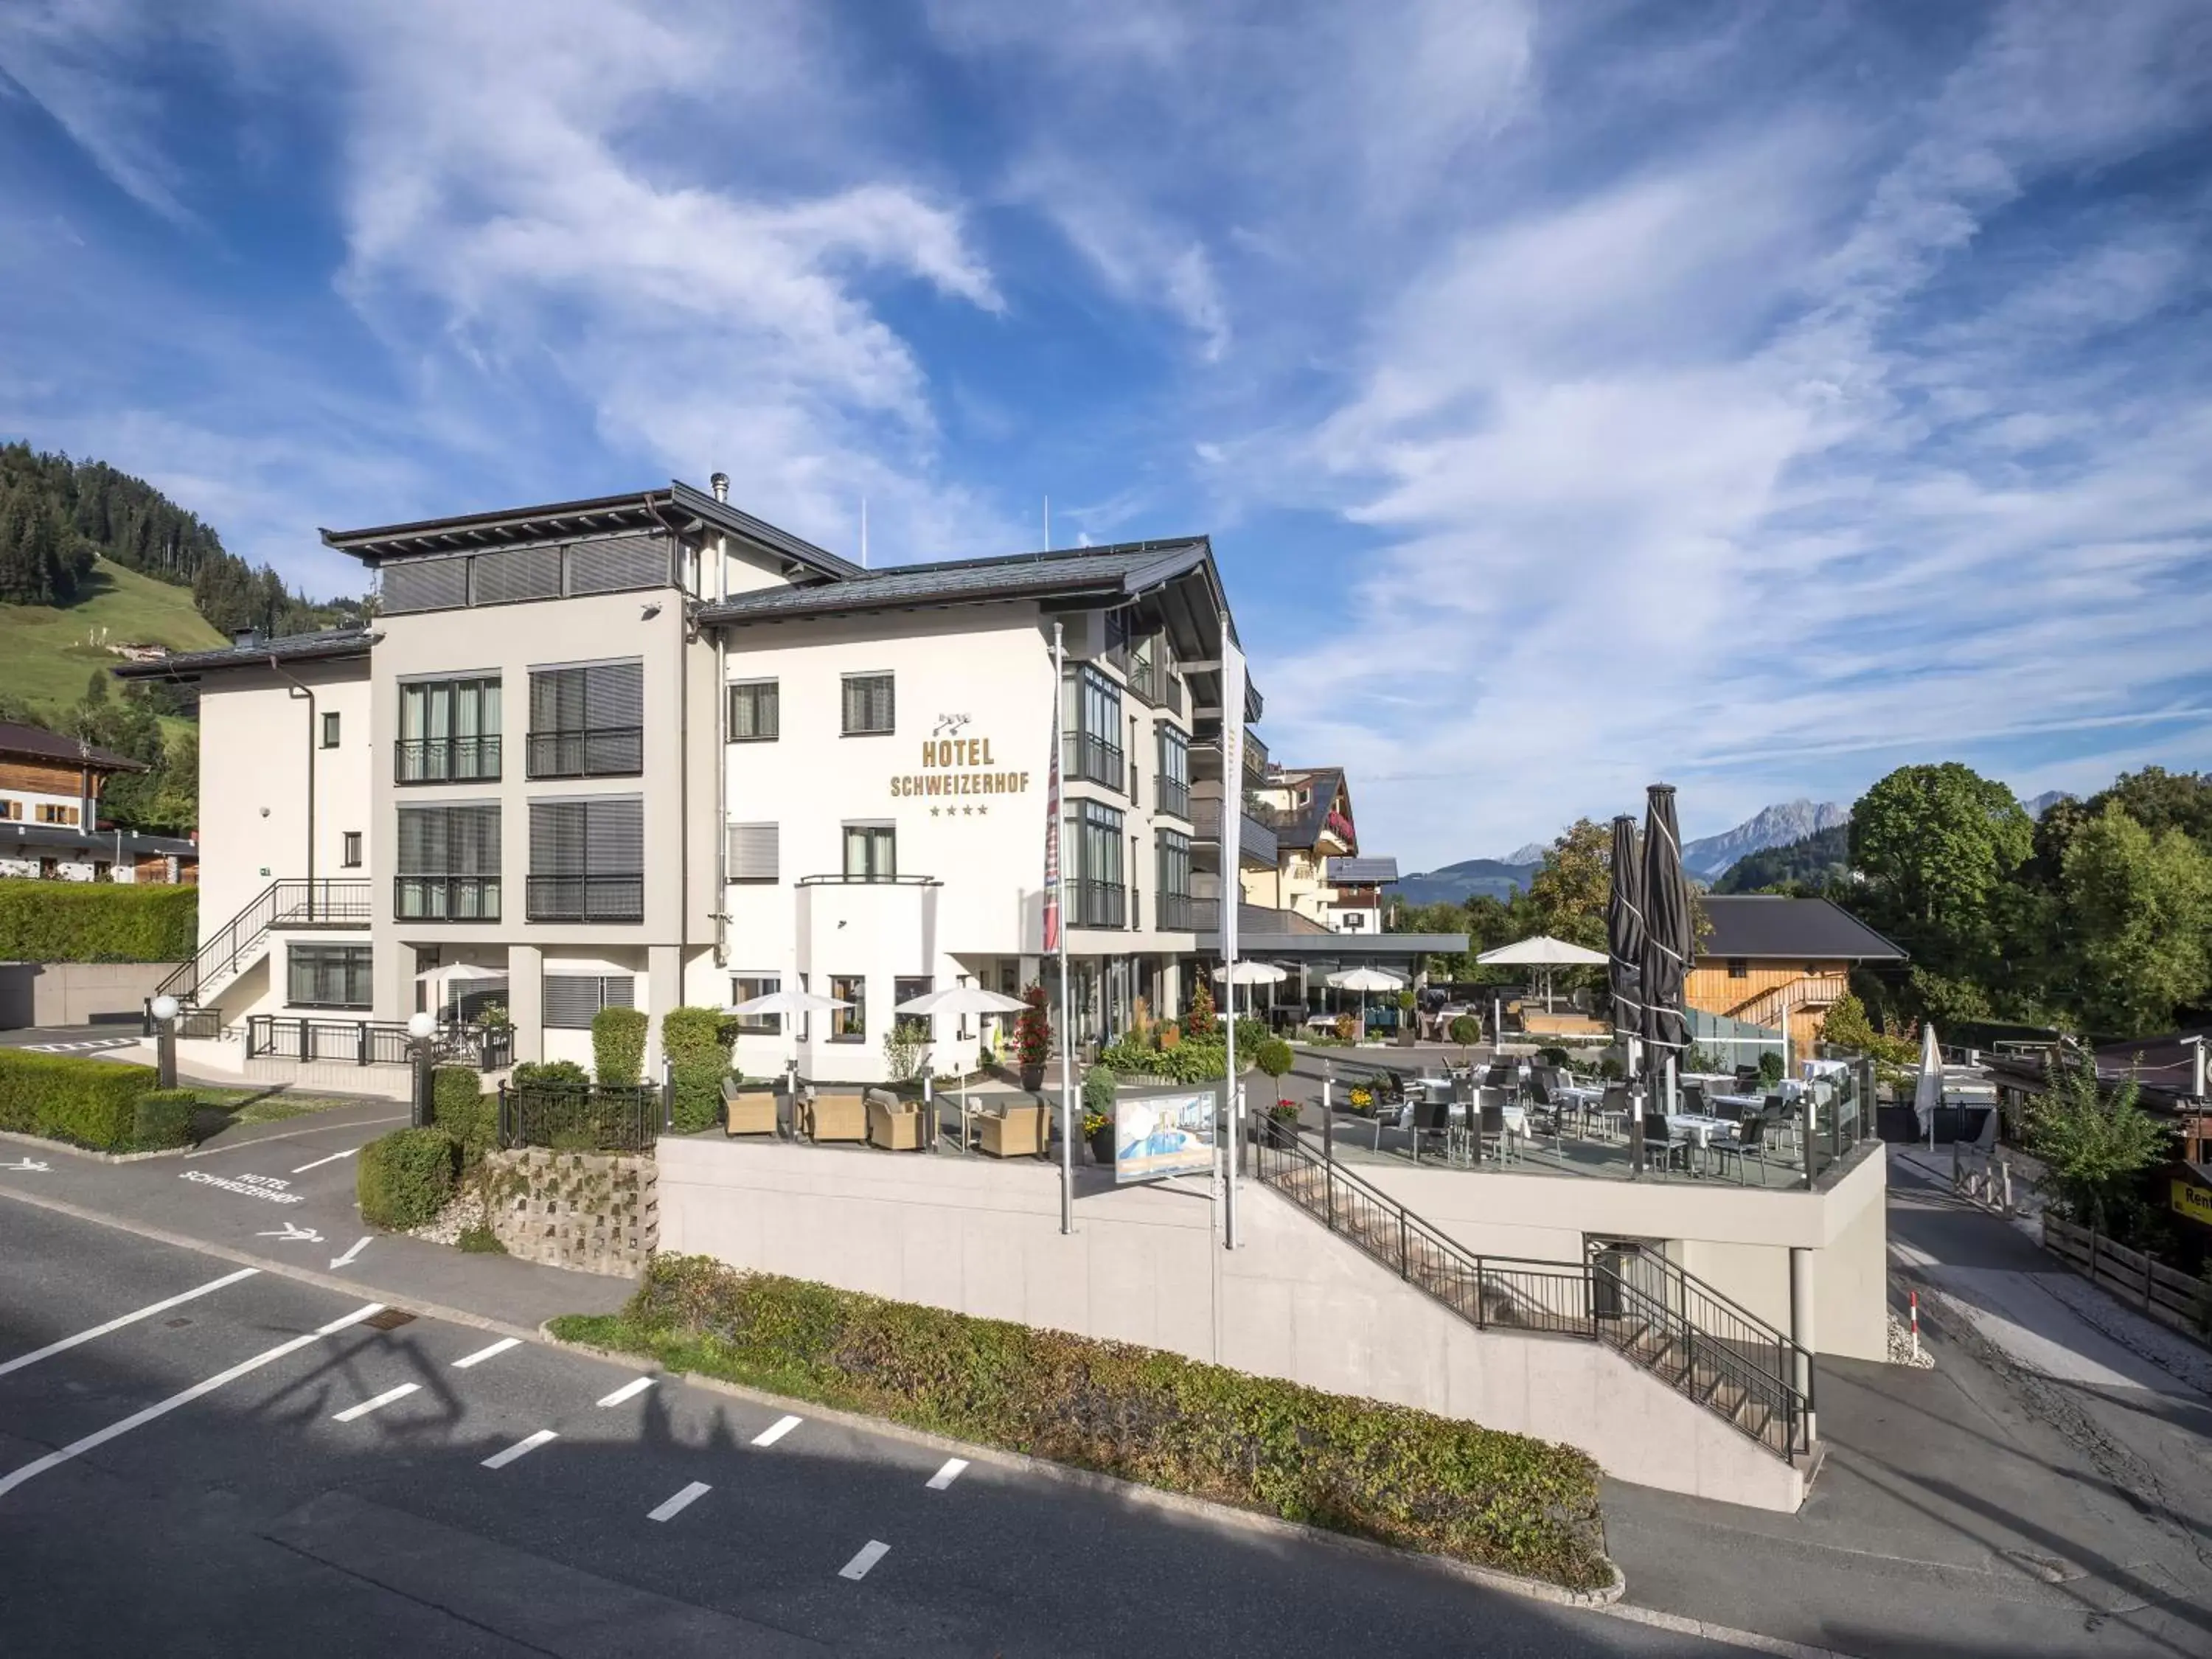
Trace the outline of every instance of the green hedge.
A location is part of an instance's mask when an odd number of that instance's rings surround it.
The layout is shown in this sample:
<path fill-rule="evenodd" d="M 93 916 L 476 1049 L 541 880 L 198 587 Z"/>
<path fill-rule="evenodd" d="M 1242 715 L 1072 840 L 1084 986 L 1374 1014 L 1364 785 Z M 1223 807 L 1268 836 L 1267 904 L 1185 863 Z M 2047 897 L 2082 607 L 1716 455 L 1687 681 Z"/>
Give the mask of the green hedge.
<path fill-rule="evenodd" d="M 179 1146 L 193 1142 L 196 1117 L 204 1103 L 198 1091 L 188 1088 L 165 1091 L 156 1090 L 138 1097 L 135 1109 L 132 1142 L 136 1150 L 151 1150 Z"/>
<path fill-rule="evenodd" d="M 593 1018 L 591 1029 L 596 1081 L 611 1086 L 634 1086 L 640 1082 L 649 1018 L 642 1012 L 630 1007 L 610 1006 L 602 1008 Z"/>
<path fill-rule="evenodd" d="M 434 1072 L 432 1108 L 434 1125 L 455 1144 L 463 1170 L 473 1169 L 495 1144 L 497 1134 L 497 1095 L 483 1091 L 480 1073 L 467 1066 L 439 1066 Z"/>
<path fill-rule="evenodd" d="M 1191 1085 L 1221 1081 L 1225 1074 L 1227 1061 L 1225 1044 L 1185 1040 L 1172 1048 L 1153 1049 L 1126 1038 L 1101 1050 L 1098 1061 L 1123 1079 L 1161 1079 L 1171 1083 Z M 1252 1058 L 1249 1050 L 1239 1048 L 1240 1065 L 1249 1066 Z"/>
<path fill-rule="evenodd" d="M 393 1231 L 405 1231 L 426 1224 L 438 1214 L 451 1195 L 454 1182 L 456 1145 L 443 1128 L 409 1128 L 398 1129 L 363 1146 L 359 1155 L 356 1179 L 357 1200 L 365 1222 Z"/>
<path fill-rule="evenodd" d="M 1340 1396 L 1139 1347 L 896 1303 L 773 1275 L 738 1273 L 702 1256 L 659 1257 L 621 1315 L 565 1316 L 551 1322 L 556 1335 L 651 1356 L 667 1364 L 1289 1518 L 1585 1589 L 1608 1583 L 1594 1462 L 1572 1449 L 1382 1403 Z"/>
<path fill-rule="evenodd" d="M 678 1133 L 695 1133 L 714 1127 L 720 1120 L 720 1084 L 730 1073 L 732 1045 L 738 1032 L 734 1020 L 709 1006 L 681 1006 L 669 1011 L 662 1018 L 662 1045 L 669 1063 L 673 1097 L 672 1113 L 674 1128 Z"/>
<path fill-rule="evenodd" d="M 25 878 L 0 878 L 0 959 L 53 963 L 173 962 L 190 958 L 197 950 L 198 890 L 191 884 L 65 883 Z"/>
<path fill-rule="evenodd" d="M 149 1066 L 0 1048 L 0 1129 L 45 1136 L 100 1151 L 131 1150 L 135 1144 L 137 1103 L 155 1088 L 158 1074 Z"/>

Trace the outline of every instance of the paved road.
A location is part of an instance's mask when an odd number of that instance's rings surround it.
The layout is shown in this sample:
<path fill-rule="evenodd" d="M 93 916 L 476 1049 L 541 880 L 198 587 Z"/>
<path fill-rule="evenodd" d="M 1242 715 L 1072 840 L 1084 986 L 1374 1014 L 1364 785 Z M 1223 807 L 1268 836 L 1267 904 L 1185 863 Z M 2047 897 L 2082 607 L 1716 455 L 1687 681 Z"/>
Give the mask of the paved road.
<path fill-rule="evenodd" d="M 981 1461 L 946 1480 L 942 1453 L 805 1417 L 776 1433 L 781 1412 L 533 1343 L 490 1348 L 489 1333 L 421 1316 L 388 1330 L 363 1322 L 374 1300 L 253 1272 L 190 1251 L 0 1199 L 0 1598 L 7 1650 L 27 1655 L 684 1654 L 1715 1654 L 1724 1650 L 1680 1635 L 1484 1590 L 1422 1569 L 1140 1509 Z M 129 1320 L 58 1352 L 52 1345 Z"/>
<path fill-rule="evenodd" d="M 133 1047 L 143 1040 L 139 1025 L 135 1020 L 52 1028 L 27 1027 L 0 1030 L 0 1047 L 21 1048 L 40 1052 L 76 1054 Z"/>

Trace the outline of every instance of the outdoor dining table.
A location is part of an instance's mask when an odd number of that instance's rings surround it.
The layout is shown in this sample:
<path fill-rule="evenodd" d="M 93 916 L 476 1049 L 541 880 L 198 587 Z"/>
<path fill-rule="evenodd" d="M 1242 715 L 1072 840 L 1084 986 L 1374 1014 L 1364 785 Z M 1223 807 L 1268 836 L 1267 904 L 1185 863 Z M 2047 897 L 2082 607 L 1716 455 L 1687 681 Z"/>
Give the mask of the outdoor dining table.
<path fill-rule="evenodd" d="M 1668 1115 L 1667 1121 L 1671 1134 L 1690 1140 L 1701 1153 L 1709 1153 L 1716 1142 L 1731 1142 L 1735 1139 L 1737 1125 L 1727 1120 L 1696 1114 Z"/>
<path fill-rule="evenodd" d="M 1626 1113 L 1619 1110 L 1608 1113 L 1600 1110 L 1606 1091 L 1601 1085 L 1560 1085 L 1553 1091 L 1554 1095 L 1573 1103 L 1586 1131 L 1593 1119 L 1609 1127 L 1612 1120 L 1620 1119 L 1625 1135 Z"/>

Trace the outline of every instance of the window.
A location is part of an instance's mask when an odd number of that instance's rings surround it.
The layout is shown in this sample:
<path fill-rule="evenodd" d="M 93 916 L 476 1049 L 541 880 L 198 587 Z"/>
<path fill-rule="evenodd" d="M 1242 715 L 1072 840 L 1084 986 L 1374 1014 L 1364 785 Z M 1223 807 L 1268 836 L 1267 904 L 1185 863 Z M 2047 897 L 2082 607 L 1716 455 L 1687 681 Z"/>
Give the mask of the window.
<path fill-rule="evenodd" d="M 565 801 L 532 801 L 530 805 L 531 865 L 526 896 L 526 919 L 532 921 L 635 922 L 643 920 L 643 875 L 642 797 L 610 796 Z"/>
<path fill-rule="evenodd" d="M 910 1031 L 927 1041 L 932 1036 L 932 1020 L 930 1016 L 900 1014 L 896 1012 L 899 1005 L 927 994 L 933 989 L 933 980 L 927 976 L 900 976 L 894 979 L 893 1010 L 895 1021 L 899 1027 Z"/>
<path fill-rule="evenodd" d="M 605 1006 L 635 1006 L 635 976 L 628 974 L 608 975 L 548 975 L 543 980 L 543 1024 L 549 1029 L 589 1030 L 595 1015 Z"/>
<path fill-rule="evenodd" d="M 1188 819 L 1190 816 L 1188 743 L 1186 735 L 1178 728 L 1164 723 L 1158 727 L 1158 811 Z"/>
<path fill-rule="evenodd" d="M 74 806 L 66 806 L 41 803 L 37 805 L 36 820 L 40 823 L 73 825 L 78 823 L 80 809 Z"/>
<path fill-rule="evenodd" d="M 1195 929 L 1189 889 L 1191 838 L 1179 832 L 1162 830 L 1156 834 L 1156 883 L 1158 914 L 1158 926 L 1161 931 L 1186 932 Z"/>
<path fill-rule="evenodd" d="M 1743 979 L 1748 977 L 1748 968 L 1747 960 L 1744 958 L 1729 958 L 1727 962 L 1728 976 L 1731 979 Z"/>
<path fill-rule="evenodd" d="M 732 742 L 767 741 L 776 739 L 780 734 L 779 683 L 774 679 L 732 684 L 729 689 L 728 740 Z"/>
<path fill-rule="evenodd" d="M 362 945 L 313 945 L 295 944 L 287 948 L 288 1000 L 289 1006 L 305 1007 L 367 1009 L 373 1006 L 371 947 Z"/>
<path fill-rule="evenodd" d="M 325 749 L 332 749 L 340 746 L 341 718 L 339 712 L 324 712 L 320 717 L 321 725 L 320 746 Z"/>
<path fill-rule="evenodd" d="M 642 662 L 635 660 L 531 672 L 527 776 L 534 779 L 635 775 L 642 771 Z"/>
<path fill-rule="evenodd" d="M 1070 926 L 1118 928 L 1126 926 L 1122 837 L 1124 814 L 1094 800 L 1079 800 L 1070 803 L 1066 839 L 1071 856 L 1066 884 Z"/>
<path fill-rule="evenodd" d="M 829 995 L 834 1000 L 848 1003 L 850 1006 L 829 1010 L 830 1033 L 827 1041 L 842 1043 L 860 1043 L 866 1041 L 866 980 L 864 976 L 830 976 Z"/>
<path fill-rule="evenodd" d="M 1096 666 L 1084 663 L 1071 677 L 1069 688 L 1073 721 L 1066 736 L 1063 767 L 1069 778 L 1089 780 L 1118 790 L 1126 788 L 1123 750 L 1121 745 L 1121 707 L 1120 688 Z"/>
<path fill-rule="evenodd" d="M 848 880 L 876 882 L 893 880 L 896 875 L 895 830 L 890 825 L 848 824 L 844 827 L 844 876 Z"/>
<path fill-rule="evenodd" d="M 362 866 L 363 853 L 363 833 L 357 831 L 349 831 L 342 833 L 341 844 L 341 866 L 347 868 L 356 868 Z"/>
<path fill-rule="evenodd" d="M 769 974 L 733 975 L 731 980 L 732 1004 L 741 1004 L 758 997 L 773 994 L 781 988 L 781 975 Z M 781 1032 L 781 1016 L 775 1014 L 734 1016 L 733 1024 L 739 1033 L 776 1036 Z"/>
<path fill-rule="evenodd" d="M 842 681 L 842 734 L 847 735 L 888 735 L 895 731 L 895 699 L 894 676 L 889 674 L 846 675 Z"/>
<path fill-rule="evenodd" d="M 775 883 L 780 879 L 780 826 L 774 823 L 732 823 L 727 826 L 728 840 L 726 875 L 730 883 Z"/>
<path fill-rule="evenodd" d="M 400 686 L 399 733 L 395 750 L 395 781 L 401 784 L 456 781 L 495 781 L 501 776 L 501 681 L 495 676 L 405 683 Z"/>
<path fill-rule="evenodd" d="M 0 819 L 20 821 L 22 816 L 22 804 L 20 800 L 11 799 L 0 799 Z"/>
<path fill-rule="evenodd" d="M 398 866 L 395 878 L 395 918 L 400 920 L 498 921 L 501 915 L 501 819 L 496 804 L 428 807 L 400 807 L 398 811 Z"/>

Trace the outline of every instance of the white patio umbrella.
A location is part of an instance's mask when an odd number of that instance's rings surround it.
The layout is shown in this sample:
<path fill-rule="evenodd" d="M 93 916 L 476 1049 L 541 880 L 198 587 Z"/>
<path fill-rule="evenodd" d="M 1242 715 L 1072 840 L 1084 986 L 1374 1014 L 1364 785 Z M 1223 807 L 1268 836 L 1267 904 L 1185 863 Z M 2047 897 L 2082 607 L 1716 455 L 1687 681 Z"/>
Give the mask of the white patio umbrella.
<path fill-rule="evenodd" d="M 1231 987 L 1230 1018 L 1233 1020 L 1236 1016 L 1235 994 L 1234 988 L 1237 985 L 1275 985 L 1289 976 L 1285 970 L 1272 963 L 1252 960 L 1243 960 L 1228 966 L 1217 966 L 1213 970 L 1213 978 L 1225 981 Z"/>
<path fill-rule="evenodd" d="M 800 1015 L 828 1012 L 853 1006 L 850 1002 L 802 990 L 781 989 L 726 1006 L 721 1012 L 733 1016 Z M 790 1080 L 789 1092 L 795 1094 L 796 1073 L 796 1042 L 794 1034 L 793 1050 L 787 1066 Z"/>
<path fill-rule="evenodd" d="M 919 1016 L 946 1014 L 960 1017 L 1019 1012 L 1028 1006 L 1019 999 L 974 985 L 962 985 L 925 994 L 895 1006 L 895 1012 Z M 968 1110 L 968 1073 L 964 1066 L 961 1079 L 962 1111 Z M 925 1094 L 928 1092 L 927 1076 L 925 1073 Z"/>
<path fill-rule="evenodd" d="M 1364 1033 L 1365 1024 L 1365 995 L 1371 991 L 1393 991 L 1401 988 L 1405 981 L 1402 978 L 1386 970 L 1370 967 L 1363 967 L 1328 975 L 1327 982 L 1335 988 L 1356 991 L 1361 994 L 1361 1026 Z"/>
<path fill-rule="evenodd" d="M 1547 935 L 1538 935 L 1480 954 L 1476 961 L 1482 965 L 1534 966 L 1543 970 L 1546 1010 L 1550 1011 L 1553 991 L 1552 972 L 1559 966 L 1605 966 L 1610 960 L 1606 953 L 1571 944 Z"/>
<path fill-rule="evenodd" d="M 508 979 L 508 969 L 462 963 L 434 967 L 419 971 L 415 977 L 419 981 L 434 981 L 447 988 L 467 982 Z M 457 1000 L 457 994 L 447 988 L 438 999 L 441 1010 L 450 1000 Z"/>
<path fill-rule="evenodd" d="M 1914 1104 L 1917 1127 L 1927 1135 L 1932 1150 L 1936 1109 L 1941 1105 L 1943 1084 L 1943 1073 L 1936 1029 L 1931 1021 L 1923 1024 L 1920 1066 L 1916 1084 Z"/>

